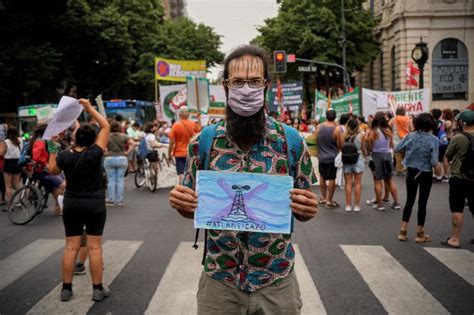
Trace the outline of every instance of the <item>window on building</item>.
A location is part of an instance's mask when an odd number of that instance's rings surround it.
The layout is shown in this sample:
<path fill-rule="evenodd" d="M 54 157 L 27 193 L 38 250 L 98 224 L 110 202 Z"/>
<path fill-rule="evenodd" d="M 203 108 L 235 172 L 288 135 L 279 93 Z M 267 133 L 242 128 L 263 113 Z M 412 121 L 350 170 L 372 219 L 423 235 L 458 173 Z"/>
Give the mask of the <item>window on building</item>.
<path fill-rule="evenodd" d="M 442 39 L 434 48 L 432 56 L 432 86 L 433 100 L 444 100 L 467 99 L 469 90 L 468 77 L 469 79 L 469 64 L 467 48 L 463 42 L 453 38 Z"/>
<path fill-rule="evenodd" d="M 380 66 L 380 90 L 384 91 L 384 63 L 383 59 L 384 59 L 383 51 L 382 51 L 380 55 L 380 60 L 379 58 Z M 383 47 L 381 48 L 383 49 Z"/>

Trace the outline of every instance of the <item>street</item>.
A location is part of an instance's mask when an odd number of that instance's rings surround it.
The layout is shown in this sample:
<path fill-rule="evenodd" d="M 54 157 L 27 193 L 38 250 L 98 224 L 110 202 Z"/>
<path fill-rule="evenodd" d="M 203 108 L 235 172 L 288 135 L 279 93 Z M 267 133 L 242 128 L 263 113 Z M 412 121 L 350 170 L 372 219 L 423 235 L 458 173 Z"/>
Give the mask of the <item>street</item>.
<path fill-rule="evenodd" d="M 89 271 L 85 276 L 75 276 L 73 283 L 74 297 L 70 302 L 59 302 L 60 274 L 60 260 L 62 252 L 64 231 L 61 218 L 53 215 L 50 208 L 25 226 L 14 226 L 9 222 L 5 212 L 0 213 L 0 314 L 63 314 L 74 311 L 74 314 L 190 314 L 195 313 L 197 284 L 201 269 L 202 246 L 197 250 L 192 249 L 195 233 L 192 221 L 181 218 L 169 205 L 167 200 L 169 189 L 161 189 L 153 194 L 144 188 L 136 189 L 130 176 L 126 180 L 126 205 L 109 208 L 104 238 L 104 283 L 110 286 L 113 295 L 101 303 L 93 303 L 90 298 L 92 290 Z M 293 239 L 297 247 L 296 271 L 303 299 L 303 314 L 333 314 L 352 313 L 373 314 L 394 313 L 433 314 L 437 313 L 474 314 L 474 246 L 468 242 L 474 237 L 474 223 L 467 211 L 461 250 L 443 248 L 438 244 L 449 235 L 450 227 L 450 213 L 448 209 L 448 183 L 435 183 L 432 188 L 425 231 L 433 237 L 433 242 L 422 245 L 413 242 L 417 211 L 412 215 L 408 242 L 399 242 L 396 238 L 402 213 L 388 208 L 384 213 L 364 207 L 361 213 L 346 213 L 343 207 L 330 211 L 322 207 L 314 220 L 296 224 Z M 363 183 L 363 202 L 372 197 L 373 190 L 370 175 L 366 172 Z M 401 204 L 405 199 L 405 188 L 402 177 L 397 177 Z M 343 190 L 338 188 L 335 200 L 343 205 Z"/>

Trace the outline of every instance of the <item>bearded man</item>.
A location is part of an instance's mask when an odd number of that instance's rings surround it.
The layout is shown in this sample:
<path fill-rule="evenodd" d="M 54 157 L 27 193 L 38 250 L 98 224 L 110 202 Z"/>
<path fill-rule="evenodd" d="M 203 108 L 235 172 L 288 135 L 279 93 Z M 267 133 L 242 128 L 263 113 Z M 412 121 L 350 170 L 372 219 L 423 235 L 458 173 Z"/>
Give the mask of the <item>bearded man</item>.
<path fill-rule="evenodd" d="M 291 192 L 291 207 L 293 215 L 297 220 L 306 221 L 313 218 L 317 212 L 317 196 L 308 188 L 315 180 L 307 148 L 302 138 L 298 136 L 300 150 L 295 155 L 296 167 L 290 172 L 290 165 L 286 150 L 288 145 L 283 126 L 267 115 L 264 100 L 269 81 L 267 58 L 262 50 L 253 46 L 240 46 L 225 59 L 223 87 L 227 96 L 226 120 L 215 126 L 208 162 L 204 163 L 199 155 L 200 137 L 207 129 L 190 142 L 182 185 L 177 185 L 170 193 L 170 203 L 184 218 L 194 218 L 198 197 L 195 191 L 197 169 L 216 171 L 248 172 L 281 175 L 293 174 L 294 188 Z M 297 314 L 301 312 L 302 302 L 296 276 L 294 272 L 295 253 L 291 239 L 291 234 L 277 234 L 219 230 L 207 230 L 207 238 L 203 272 L 200 279 L 197 297 L 199 314 L 275 314 L 280 313 Z"/>

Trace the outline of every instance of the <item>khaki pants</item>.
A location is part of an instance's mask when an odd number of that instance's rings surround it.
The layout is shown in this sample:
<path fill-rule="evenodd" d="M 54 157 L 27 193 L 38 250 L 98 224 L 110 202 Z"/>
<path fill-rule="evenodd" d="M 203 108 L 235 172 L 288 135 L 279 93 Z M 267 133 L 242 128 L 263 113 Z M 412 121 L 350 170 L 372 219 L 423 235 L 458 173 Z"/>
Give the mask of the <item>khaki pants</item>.
<path fill-rule="evenodd" d="M 395 157 L 396 171 L 397 175 L 404 173 L 405 173 L 405 169 L 402 162 L 404 157 L 404 153 L 400 152 L 396 152 L 394 155 Z"/>
<path fill-rule="evenodd" d="M 203 273 L 200 278 L 197 296 L 198 310 L 198 315 L 210 314 L 215 315 L 226 314 L 237 314 L 241 315 L 246 314 L 301 314 L 302 301 L 296 274 L 293 272 L 281 282 L 264 288 L 251 293 L 244 292 L 234 286 L 215 280 Z"/>

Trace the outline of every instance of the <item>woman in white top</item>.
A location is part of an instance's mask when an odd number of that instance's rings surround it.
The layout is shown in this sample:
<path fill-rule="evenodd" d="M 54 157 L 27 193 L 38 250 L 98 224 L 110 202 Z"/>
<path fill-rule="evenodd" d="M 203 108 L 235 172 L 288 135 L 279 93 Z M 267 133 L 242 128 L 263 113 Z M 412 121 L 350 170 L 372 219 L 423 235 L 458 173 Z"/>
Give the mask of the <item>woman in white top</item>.
<path fill-rule="evenodd" d="M 17 128 L 13 126 L 9 126 L 7 133 L 6 139 L 0 148 L 0 155 L 4 155 L 4 177 L 6 190 L 5 195 L 5 199 L 9 200 L 13 194 L 12 189 L 16 190 L 20 188 L 20 177 L 21 169 L 18 165 L 19 160 L 22 147 L 21 139 L 19 136 L 19 132 Z"/>

